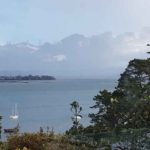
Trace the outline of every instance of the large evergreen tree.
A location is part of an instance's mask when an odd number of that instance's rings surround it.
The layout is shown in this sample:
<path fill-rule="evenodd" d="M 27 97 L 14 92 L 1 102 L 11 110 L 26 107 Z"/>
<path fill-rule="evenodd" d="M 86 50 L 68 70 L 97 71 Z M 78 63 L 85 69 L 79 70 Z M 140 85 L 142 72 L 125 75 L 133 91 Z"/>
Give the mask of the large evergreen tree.
<path fill-rule="evenodd" d="M 115 90 L 111 93 L 106 90 L 102 91 L 94 98 L 95 103 L 96 104 L 90 108 L 98 109 L 99 110 L 95 113 L 89 114 L 91 121 L 94 125 L 95 128 L 99 127 L 99 129 L 113 129 L 117 127 L 130 127 L 134 128 L 143 127 L 148 127 L 150 124 L 150 70 L 150 60 L 149 58 L 147 59 L 135 59 L 129 62 L 129 64 L 123 73 L 118 81 L 118 85 Z"/>
<path fill-rule="evenodd" d="M 124 96 L 124 100 L 125 99 L 129 102 L 133 104 L 138 101 L 143 100 L 145 96 L 148 96 L 150 94 L 148 88 L 149 90 L 150 84 L 150 59 L 143 60 L 137 59 L 133 59 L 135 60 L 130 61 L 128 66 L 123 74 L 122 73 L 118 83 L 117 90 L 121 91 Z"/>

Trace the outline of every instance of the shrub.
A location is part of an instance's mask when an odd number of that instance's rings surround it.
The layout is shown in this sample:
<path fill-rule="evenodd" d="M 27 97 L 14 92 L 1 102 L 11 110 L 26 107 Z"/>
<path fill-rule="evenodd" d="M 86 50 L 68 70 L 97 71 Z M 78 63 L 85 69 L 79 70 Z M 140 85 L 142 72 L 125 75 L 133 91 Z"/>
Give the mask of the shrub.
<path fill-rule="evenodd" d="M 21 135 L 15 135 L 8 138 L 7 147 L 8 150 L 22 149 L 21 150 L 25 147 L 28 149 L 35 150 L 42 150 L 44 149 L 44 145 L 48 142 L 52 140 L 52 137 L 49 136 L 45 134 L 35 133 L 25 133 Z"/>

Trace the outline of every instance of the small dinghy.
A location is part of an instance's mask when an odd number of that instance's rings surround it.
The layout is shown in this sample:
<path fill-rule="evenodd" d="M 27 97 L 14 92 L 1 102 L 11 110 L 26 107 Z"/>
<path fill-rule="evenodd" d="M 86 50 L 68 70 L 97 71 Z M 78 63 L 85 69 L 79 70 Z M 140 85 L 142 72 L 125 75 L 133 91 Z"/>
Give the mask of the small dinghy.
<path fill-rule="evenodd" d="M 19 122 L 18 125 L 16 127 L 8 129 L 4 129 L 4 133 L 13 134 L 17 134 L 19 131 L 19 127 L 20 129 Z"/>

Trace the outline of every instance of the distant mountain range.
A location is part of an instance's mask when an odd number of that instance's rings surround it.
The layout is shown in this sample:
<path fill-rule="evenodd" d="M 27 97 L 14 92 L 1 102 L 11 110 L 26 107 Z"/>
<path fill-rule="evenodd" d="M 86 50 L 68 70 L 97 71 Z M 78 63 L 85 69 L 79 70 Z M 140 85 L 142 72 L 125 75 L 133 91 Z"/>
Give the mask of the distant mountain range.
<path fill-rule="evenodd" d="M 37 74 L 41 75 L 43 74 L 47 74 L 60 77 L 96 77 L 100 78 L 111 77 L 117 76 L 124 68 L 127 64 L 129 60 L 135 57 L 145 57 L 145 52 L 140 49 L 137 45 L 142 43 L 144 45 L 142 40 L 137 38 L 133 33 L 125 33 L 121 35 L 115 37 L 109 32 L 102 34 L 88 37 L 78 34 L 71 35 L 56 43 L 50 44 L 52 43 L 44 43 L 40 45 L 35 45 L 28 42 L 18 43 L 14 44 L 8 43 L 4 45 L 0 45 L 0 75 L 16 75 L 21 74 L 25 75 L 30 74 Z"/>

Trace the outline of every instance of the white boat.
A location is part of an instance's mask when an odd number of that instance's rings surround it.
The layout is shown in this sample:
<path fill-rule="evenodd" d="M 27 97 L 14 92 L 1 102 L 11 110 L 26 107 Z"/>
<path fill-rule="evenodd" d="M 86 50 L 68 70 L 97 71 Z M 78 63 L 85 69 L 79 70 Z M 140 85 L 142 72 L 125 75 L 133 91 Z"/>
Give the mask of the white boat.
<path fill-rule="evenodd" d="M 12 111 L 12 115 L 10 115 L 10 119 L 14 120 L 18 120 L 19 117 L 17 108 L 17 104 L 15 104 L 15 107 Z"/>

